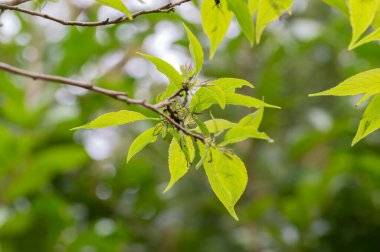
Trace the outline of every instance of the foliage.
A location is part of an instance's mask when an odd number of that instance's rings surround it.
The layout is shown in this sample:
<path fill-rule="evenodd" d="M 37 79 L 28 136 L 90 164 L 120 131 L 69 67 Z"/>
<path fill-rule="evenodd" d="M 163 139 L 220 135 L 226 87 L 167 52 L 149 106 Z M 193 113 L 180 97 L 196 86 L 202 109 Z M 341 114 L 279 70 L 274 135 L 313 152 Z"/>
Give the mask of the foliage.
<path fill-rule="evenodd" d="M 379 111 L 375 111 L 378 106 L 378 102 L 380 90 L 380 85 L 378 81 L 379 77 L 380 69 L 374 69 L 356 75 L 346 80 L 335 87 L 325 91 L 311 95 L 312 96 L 329 95 L 342 96 L 346 96 L 363 94 L 362 99 L 356 104 L 359 105 L 366 101 L 375 95 L 375 96 L 370 102 L 367 109 L 364 114 L 360 124 L 359 128 L 355 137 L 352 143 L 352 145 L 356 144 L 360 140 L 367 136 L 367 135 L 380 128 L 379 119 Z"/>
<path fill-rule="evenodd" d="M 40 251 L 297 251 L 376 251 L 380 245 L 376 235 L 380 230 L 378 131 L 379 94 L 377 85 L 378 45 L 369 41 L 377 40 L 378 12 L 376 2 L 335 0 L 313 1 L 295 1 L 291 16 L 281 14 L 291 8 L 285 6 L 279 11 L 258 11 L 259 6 L 276 1 L 209 1 L 208 16 L 204 13 L 203 0 L 176 6 L 177 14 L 166 14 L 174 10 L 167 7 L 162 14 L 145 15 L 124 23 L 96 28 L 63 26 L 46 20 L 42 23 L 24 13 L 4 11 L 0 31 L 0 60 L 37 72 L 45 72 L 80 80 L 88 80 L 102 88 L 127 91 L 130 97 L 144 97 L 130 106 L 98 94 L 86 93 L 75 88 L 31 81 L 0 72 L 0 250 L 6 252 L 35 250 Z M 61 1 L 54 3 L 39 1 L 38 12 L 54 15 L 54 8 L 60 10 L 58 17 L 69 16 L 77 20 L 96 20 L 105 14 L 118 18 L 119 13 L 71 1 Z M 150 102 L 154 105 L 172 102 L 173 111 L 184 108 L 188 119 L 185 131 L 208 140 L 205 144 L 187 135 L 154 111 L 139 106 Z M 199 48 L 207 47 L 206 39 L 195 16 L 198 6 L 203 19 L 217 15 L 219 28 L 230 29 L 230 33 L 211 33 L 215 20 L 210 19 L 211 44 L 208 55 L 213 61 L 205 60 Z M 103 114 L 112 119 L 94 127 L 133 123 L 133 127 L 123 127 L 76 131 L 69 135 L 68 130 Z M 340 83 L 337 87 L 314 95 L 364 95 L 361 100 L 346 99 L 306 98 L 308 93 L 327 89 L 326 83 Z M 189 72 L 196 73 L 186 107 L 182 105 L 186 97 L 185 92 L 172 100 L 171 96 L 183 87 L 183 81 Z M 353 104 L 368 103 L 353 142 L 363 141 L 349 149 L 350 135 L 354 135 L 356 116 L 361 107 L 355 110 Z M 234 223 L 216 200 L 210 200 L 209 186 L 234 218 L 236 206 L 240 221 Z M 187 62 L 189 58 L 184 52 L 188 40 L 194 67 L 184 67 L 180 73 L 176 61 Z M 277 141 L 269 145 L 263 141 L 242 141 L 251 137 L 273 141 L 257 127 L 261 125 Z M 264 108 L 276 107 L 251 97 L 254 90 L 255 96 L 285 108 L 281 110 L 266 110 L 263 121 Z M 257 36 L 257 27 L 279 19 L 264 33 Z M 159 6 L 158 1 L 145 1 L 144 11 Z M 167 83 L 151 69 L 152 65 L 167 76 Z M 141 54 L 153 65 L 135 56 L 135 50 L 154 55 Z M 276 13 L 275 18 L 258 21 L 265 13 Z M 137 1 L 124 1 L 131 10 L 136 10 Z M 241 23 L 248 16 L 243 2 L 247 3 L 251 23 Z M 253 23 L 254 42 L 261 44 L 250 49 Z M 356 3 L 366 11 L 364 16 L 353 7 Z M 170 118 L 171 114 L 162 107 L 157 110 Z M 346 14 L 328 8 L 323 1 Z M 184 18 L 189 27 L 180 27 Z M 164 169 L 169 160 L 169 174 Z M 356 51 L 345 51 L 347 45 Z M 204 32 L 208 35 L 203 21 Z"/>
<path fill-rule="evenodd" d="M 200 138 L 194 138 L 195 141 L 199 141 L 199 156 L 202 157 L 197 167 L 204 166 L 212 188 L 231 215 L 237 220 L 237 216 L 233 208 L 243 193 L 247 183 L 247 173 L 243 162 L 223 146 L 230 144 L 240 142 L 250 138 L 270 140 L 266 134 L 258 131 L 265 106 L 276 107 L 251 97 L 237 94 L 235 89 L 245 86 L 254 87 L 244 80 L 224 78 L 209 82 L 200 81 L 197 76 L 202 67 L 204 52 L 199 42 L 191 31 L 185 26 L 189 41 L 189 47 L 195 68 L 186 65 L 182 66 L 182 74 L 178 73 L 173 66 L 161 59 L 149 55 L 141 54 L 155 65 L 170 81 L 165 91 L 158 97 L 160 101 L 166 100 L 163 105 L 159 103 L 155 106 L 186 130 L 179 130 L 177 125 L 170 124 L 164 119 L 142 134 L 132 143 L 128 159 L 139 152 L 149 143 L 155 141 L 158 135 L 165 139 L 169 133 L 172 137 L 169 152 L 169 169 L 171 178 L 165 192 L 169 190 L 179 179 L 185 175 L 192 164 L 195 154 L 193 140 L 186 131 L 201 132 Z M 258 112 L 249 115 L 236 124 L 223 119 L 216 120 L 212 119 L 207 124 L 199 119 L 200 112 L 208 108 L 214 104 L 218 104 L 223 110 L 226 104 L 232 104 L 259 108 Z M 150 118 L 136 112 L 123 110 L 118 112 L 112 112 L 102 115 L 89 123 L 73 129 L 94 129 L 121 125 Z M 219 128 L 219 122 L 227 123 L 229 129 L 221 143 L 217 143 L 216 138 L 222 134 L 226 127 Z"/>

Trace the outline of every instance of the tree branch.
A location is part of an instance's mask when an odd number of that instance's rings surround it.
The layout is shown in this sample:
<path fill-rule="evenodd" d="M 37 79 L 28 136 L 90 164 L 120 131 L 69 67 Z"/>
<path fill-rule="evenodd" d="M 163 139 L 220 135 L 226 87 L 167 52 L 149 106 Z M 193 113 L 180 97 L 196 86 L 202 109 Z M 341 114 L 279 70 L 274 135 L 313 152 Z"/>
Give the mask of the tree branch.
<path fill-rule="evenodd" d="M 46 19 L 59 23 L 66 26 L 83 26 L 87 27 L 104 26 L 114 24 L 118 24 L 126 22 L 131 21 L 127 16 L 122 16 L 118 18 L 114 19 L 108 19 L 101 21 L 90 22 L 70 21 L 63 20 L 52 16 L 35 11 L 30 10 L 22 8 L 16 6 L 17 4 L 10 5 L 4 4 L 0 4 L 0 10 L 11 10 Z M 193 0 L 182 0 L 175 3 L 170 3 L 160 7 L 156 9 L 140 11 L 132 14 L 133 19 L 137 18 L 137 17 L 145 14 L 160 13 L 168 13 L 174 11 L 174 8 L 184 3 L 192 1 Z M 24 2 L 29 0 L 18 0 L 18 2 Z"/>
<path fill-rule="evenodd" d="M 14 6 L 22 4 L 26 2 L 28 2 L 31 0 L 13 0 L 9 1 L 1 4 L 6 4 L 12 6 Z"/>
<path fill-rule="evenodd" d="M 145 100 L 129 98 L 127 93 L 107 89 L 98 87 L 88 83 L 74 80 L 58 76 L 44 74 L 27 71 L 4 63 L 0 62 L 0 70 L 17 75 L 26 77 L 30 78 L 34 80 L 41 80 L 53 82 L 71 86 L 79 87 L 85 89 L 107 96 L 120 101 L 124 102 L 129 105 L 138 105 L 146 108 L 154 112 L 162 117 L 166 120 L 178 130 L 191 137 L 204 143 L 205 143 L 205 137 L 196 133 L 191 132 L 162 111 L 160 109 L 163 103 L 154 104 L 148 104 Z M 166 104 L 170 104 L 175 97 L 174 95 L 165 101 L 163 102 Z M 176 96 L 179 94 L 177 91 Z"/>

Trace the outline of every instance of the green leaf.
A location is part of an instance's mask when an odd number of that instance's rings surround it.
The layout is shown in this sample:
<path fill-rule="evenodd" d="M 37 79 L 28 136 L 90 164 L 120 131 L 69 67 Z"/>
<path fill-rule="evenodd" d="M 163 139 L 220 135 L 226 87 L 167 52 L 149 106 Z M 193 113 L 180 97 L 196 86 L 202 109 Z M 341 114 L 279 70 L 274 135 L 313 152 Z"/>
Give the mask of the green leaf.
<path fill-rule="evenodd" d="M 240 142 L 246 140 L 250 138 L 259 139 L 270 141 L 272 141 L 271 139 L 266 133 L 262 132 L 258 132 L 258 130 L 253 126 L 238 126 L 229 130 L 226 134 L 224 140 L 220 145 L 220 146 L 224 146 L 230 144 Z"/>
<path fill-rule="evenodd" d="M 349 0 L 349 6 L 350 20 L 353 31 L 351 42 L 349 47 L 350 49 L 359 39 L 362 34 L 366 31 L 373 21 L 379 4 L 379 0 Z"/>
<path fill-rule="evenodd" d="M 201 133 L 207 137 L 210 137 L 210 133 L 208 129 L 208 128 L 205 123 L 197 118 L 194 117 L 193 119 L 195 123 L 196 123 L 198 127 L 195 129 L 199 131 L 199 129 Z"/>
<path fill-rule="evenodd" d="M 147 130 L 142 133 L 137 137 L 135 139 L 131 144 L 128 152 L 127 163 L 128 163 L 131 158 L 139 152 L 150 143 L 152 143 L 156 141 L 157 140 L 157 136 L 155 134 L 156 127 L 154 127 Z"/>
<path fill-rule="evenodd" d="M 275 108 L 280 109 L 280 107 L 269 104 L 266 103 L 261 100 L 248 96 L 243 95 L 234 93 L 226 93 L 226 104 L 237 105 L 241 106 L 259 108 L 264 107 Z"/>
<path fill-rule="evenodd" d="M 220 0 L 220 4 L 217 6 L 214 0 L 204 0 L 201 7 L 202 26 L 209 39 L 211 44 L 210 47 L 210 59 L 212 59 L 215 53 L 216 49 L 221 42 L 225 36 L 230 25 L 233 15 L 227 8 L 227 4 L 226 0 Z"/>
<path fill-rule="evenodd" d="M 111 112 L 100 116 L 94 120 L 82 126 L 77 127 L 70 130 L 87 129 L 92 129 L 103 128 L 121 125 L 143 120 L 154 120 L 154 118 L 148 118 L 142 114 L 137 112 L 125 110 L 121 110 L 117 112 Z"/>
<path fill-rule="evenodd" d="M 168 191 L 176 182 L 186 174 L 194 158 L 195 154 L 195 150 L 192 141 L 190 137 L 185 137 L 186 143 L 181 142 L 181 144 L 174 138 L 173 138 L 169 147 L 169 169 L 171 177 L 168 185 L 164 191 L 164 193 Z M 187 159 L 185 154 L 183 150 L 185 144 L 189 154 L 189 159 Z"/>
<path fill-rule="evenodd" d="M 122 0 L 96 0 L 100 3 L 109 6 L 122 12 L 130 19 L 132 20 L 133 18 L 130 12 L 123 2 Z"/>
<path fill-rule="evenodd" d="M 171 65 L 167 62 L 161 59 L 154 56 L 149 55 L 141 53 L 137 53 L 140 55 L 144 57 L 153 63 L 156 67 L 158 71 L 159 71 L 167 77 L 170 81 L 172 83 L 179 89 L 182 88 L 182 77 L 180 73 Z"/>
<path fill-rule="evenodd" d="M 360 122 L 359 128 L 358 129 L 356 135 L 353 140 L 352 145 L 354 145 L 362 139 L 370 134 L 376 130 L 380 128 L 380 95 L 376 95 L 370 102 L 367 107 Z"/>
<path fill-rule="evenodd" d="M 258 129 L 263 117 L 264 111 L 264 107 L 261 107 L 255 112 L 248 115 L 240 120 L 238 124 L 240 125 L 238 126 L 251 126 L 256 128 L 257 129 Z"/>
<path fill-rule="evenodd" d="M 353 76 L 342 82 L 335 87 L 325 91 L 309 95 L 310 96 L 325 96 L 329 95 L 336 96 L 350 96 L 354 95 L 365 94 L 365 99 L 360 100 L 360 103 L 371 97 L 371 96 L 380 92 L 380 68 L 374 69 L 363 72 Z"/>
<path fill-rule="evenodd" d="M 234 219 L 238 220 L 234 207 L 246 188 L 248 178 L 246 169 L 244 163 L 236 156 L 232 154 L 226 154 L 215 148 L 210 148 L 203 163 L 208 179 L 212 189 L 218 198 L 223 204 L 227 210 Z M 200 147 L 201 157 L 205 152 L 205 147 L 201 144 Z"/>
<path fill-rule="evenodd" d="M 346 0 L 322 0 L 326 3 L 338 9 L 347 15 L 349 15 L 349 10 L 348 6 L 346 2 Z"/>
<path fill-rule="evenodd" d="M 224 142 L 220 144 L 222 146 L 242 141 L 251 138 L 261 139 L 265 140 L 272 141 L 269 136 L 262 132 L 259 132 L 258 129 L 263 117 L 264 111 L 264 107 L 261 107 L 255 112 L 246 116 L 239 121 L 238 125 L 234 127 L 227 132 L 225 136 Z"/>
<path fill-rule="evenodd" d="M 248 0 L 248 6 L 251 16 L 253 16 L 256 12 L 258 9 L 259 0 Z"/>
<path fill-rule="evenodd" d="M 228 4 L 228 8 L 234 13 L 241 28 L 243 32 L 250 42 L 252 46 L 254 42 L 254 29 L 253 20 L 249 9 L 247 4 L 245 0 L 227 0 Z"/>
<path fill-rule="evenodd" d="M 259 2 L 257 18 L 256 19 L 256 43 L 258 44 L 260 41 L 262 33 L 267 25 L 271 22 L 275 20 L 285 11 L 289 9 L 293 1 L 294 0 L 260 0 Z"/>
<path fill-rule="evenodd" d="M 218 86 L 220 88 L 225 92 L 235 92 L 236 87 L 237 88 L 240 88 L 244 86 L 251 87 L 249 88 L 254 88 L 254 86 L 246 80 L 234 78 L 222 78 L 209 82 L 210 85 Z"/>
<path fill-rule="evenodd" d="M 349 50 L 352 50 L 364 44 L 374 41 L 380 40 L 380 27 L 374 31 L 361 39 L 358 41 L 350 45 Z"/>
<path fill-rule="evenodd" d="M 212 106 L 213 104 L 218 103 L 218 101 L 215 96 L 217 94 L 211 95 L 203 88 L 199 88 L 190 102 L 190 111 L 200 112 Z M 208 83 L 209 86 L 215 86 L 221 89 L 225 93 L 224 96 L 230 95 L 228 93 L 234 93 L 236 89 L 241 87 L 246 86 L 253 88 L 253 85 L 246 81 L 241 79 L 231 78 L 221 78 Z"/>
<path fill-rule="evenodd" d="M 201 45 L 197 39 L 194 35 L 188 28 L 186 25 L 184 25 L 187 35 L 189 39 L 189 48 L 190 52 L 195 64 L 195 67 L 196 73 L 199 73 L 201 70 L 203 63 L 204 53 Z"/>
<path fill-rule="evenodd" d="M 202 88 L 206 94 L 219 104 L 222 109 L 224 109 L 226 104 L 226 99 L 225 94 L 222 89 L 215 85 L 216 86 L 206 86 Z"/>
<path fill-rule="evenodd" d="M 182 79 L 183 79 L 180 73 L 171 65 L 167 62 L 159 58 L 141 53 L 137 53 L 140 55 L 144 57 L 150 61 L 156 66 L 157 70 L 161 72 L 163 74 L 168 78 L 170 82 L 164 92 L 160 97 L 159 101 L 162 101 L 168 98 L 173 94 L 182 88 Z"/>
<path fill-rule="evenodd" d="M 371 25 L 373 27 L 376 29 L 380 27 L 380 5 L 377 10 L 373 21 Z"/>
<path fill-rule="evenodd" d="M 229 129 L 236 126 L 236 123 L 234 123 L 224 119 L 213 119 L 205 122 L 204 123 L 208 129 L 210 133 L 216 133 L 224 130 Z"/>

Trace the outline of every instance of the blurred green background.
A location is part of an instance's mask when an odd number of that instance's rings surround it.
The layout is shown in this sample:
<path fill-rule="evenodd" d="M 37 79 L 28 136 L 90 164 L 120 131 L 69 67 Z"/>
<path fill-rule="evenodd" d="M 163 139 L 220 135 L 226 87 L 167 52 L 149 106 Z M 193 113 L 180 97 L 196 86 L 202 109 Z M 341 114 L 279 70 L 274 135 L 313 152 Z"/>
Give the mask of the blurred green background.
<path fill-rule="evenodd" d="M 169 179 L 167 164 L 168 141 L 160 141 L 146 148 L 127 165 L 126 156 L 131 140 L 151 125 L 144 123 L 100 130 L 71 132 L 70 128 L 80 125 L 103 113 L 126 108 L 122 103 L 79 89 L 31 80 L 0 72 L 0 252 L 29 251 L 78 251 L 82 252 L 123 251 L 141 252 L 150 251 L 197 251 L 201 252 L 266 251 L 380 251 L 380 134 L 376 132 L 354 147 L 349 147 L 364 109 L 353 106 L 360 97 L 331 97 L 307 98 L 308 94 L 327 89 L 352 75 L 378 66 L 380 53 L 377 43 L 367 44 L 352 52 L 345 50 L 352 35 L 347 17 L 320 1 L 297 0 L 292 9 L 292 15 L 284 15 L 267 29 L 260 45 L 251 48 L 234 23 L 214 59 L 205 63 L 203 78 L 236 77 L 245 79 L 255 84 L 255 90 L 241 90 L 274 105 L 282 106 L 282 110 L 267 110 L 261 128 L 275 140 L 274 144 L 256 140 L 239 143 L 234 150 L 245 161 L 249 174 L 249 185 L 237 207 L 240 222 L 233 220 L 210 189 L 204 171 L 192 169 L 169 193 L 162 193 Z M 186 22 L 197 35 L 207 52 L 208 41 L 201 28 L 198 5 L 197 1 L 176 8 L 178 13 L 143 16 L 128 24 L 95 28 L 65 27 L 48 21 L 6 11 L 0 17 L 0 60 L 25 69 L 89 81 L 107 88 L 126 91 L 134 97 L 152 99 L 165 88 L 166 79 L 158 73 L 150 63 L 135 54 L 140 51 L 164 58 L 177 66 L 190 61 L 182 21 Z M 96 20 L 120 15 L 111 9 L 94 5 L 89 0 L 48 3 L 41 11 L 67 19 Z M 214 115 L 236 121 L 251 110 L 234 107 L 221 111 L 216 106 L 212 108 Z M 130 9 L 147 9 L 162 5 L 165 1 L 147 1 L 145 5 L 133 0 Z M 147 110 L 131 108 L 146 114 Z"/>

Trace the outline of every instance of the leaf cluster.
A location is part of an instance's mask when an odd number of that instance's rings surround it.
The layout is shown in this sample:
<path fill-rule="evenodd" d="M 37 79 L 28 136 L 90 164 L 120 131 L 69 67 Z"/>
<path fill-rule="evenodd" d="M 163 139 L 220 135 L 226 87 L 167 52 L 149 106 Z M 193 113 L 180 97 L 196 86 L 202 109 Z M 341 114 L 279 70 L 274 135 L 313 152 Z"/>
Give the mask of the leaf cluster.
<path fill-rule="evenodd" d="M 143 132 L 131 143 L 127 158 L 127 162 L 149 144 L 154 142 L 160 137 L 171 140 L 168 152 L 168 161 L 171 178 L 165 190 L 167 191 L 186 174 L 188 170 L 193 164 L 197 168 L 203 166 L 205 170 L 212 189 L 231 215 L 237 220 L 234 206 L 243 193 L 247 183 L 247 172 L 244 164 L 227 146 L 252 138 L 258 139 L 271 140 L 267 134 L 259 131 L 259 126 L 262 120 L 265 107 L 279 108 L 252 97 L 237 93 L 236 90 L 244 86 L 253 88 L 252 84 L 244 80 L 231 78 L 223 78 L 211 81 L 203 81 L 198 77 L 202 68 L 204 55 L 203 50 L 199 42 L 192 32 L 185 26 L 189 42 L 189 50 L 193 60 L 194 67 L 187 65 L 181 66 L 181 72 L 177 71 L 172 65 L 161 59 L 153 56 L 139 53 L 155 65 L 157 69 L 168 78 L 169 83 L 165 90 L 157 96 L 157 103 L 154 108 L 171 119 L 169 122 L 165 117 L 150 118 L 138 112 L 126 110 L 104 114 L 84 125 L 73 129 L 94 129 L 122 125 L 143 120 L 148 120 L 156 122 L 152 127 Z M 235 105 L 256 108 L 256 111 L 246 116 L 236 123 L 220 118 L 214 118 L 210 112 L 210 120 L 201 120 L 202 113 L 214 105 L 218 105 L 222 110 L 228 105 Z M 192 138 L 193 134 L 197 134 L 198 138 Z M 199 160 L 194 162 L 196 156 Z"/>

